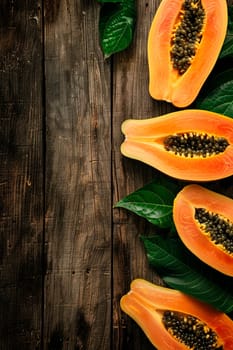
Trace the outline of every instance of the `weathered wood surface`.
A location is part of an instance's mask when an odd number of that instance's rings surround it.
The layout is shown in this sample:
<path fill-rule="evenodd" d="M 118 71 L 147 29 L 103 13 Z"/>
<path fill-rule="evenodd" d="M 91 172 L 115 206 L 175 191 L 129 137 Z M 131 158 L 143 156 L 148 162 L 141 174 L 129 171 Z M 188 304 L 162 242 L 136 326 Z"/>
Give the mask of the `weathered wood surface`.
<path fill-rule="evenodd" d="M 127 194 L 147 183 L 155 176 L 155 171 L 144 165 L 122 157 L 119 150 L 123 138 L 120 131 L 121 122 L 127 118 L 143 118 L 162 114 L 174 109 L 169 104 L 153 101 L 148 94 L 148 73 L 146 45 L 148 31 L 153 16 L 160 1 L 137 2 L 138 17 L 134 41 L 129 49 L 105 61 L 99 46 L 98 33 L 98 22 L 99 6 L 96 0 L 26 0 L 1 0 L 0 9 L 0 137 L 0 321 L 0 350 L 64 350 L 153 349 L 137 325 L 119 310 L 119 299 L 129 288 L 130 281 L 137 277 L 147 278 L 155 282 L 160 282 L 156 273 L 149 268 L 140 240 L 139 235 L 152 229 L 144 221 L 122 210 L 112 208 L 114 203 Z"/>
<path fill-rule="evenodd" d="M 110 65 L 104 62 L 98 43 L 98 28 L 94 28 L 98 17 L 98 8 L 95 1 L 60 1 L 55 5 L 47 0 L 45 8 L 45 57 L 46 97 L 46 159 L 45 163 L 46 175 L 45 208 L 45 236 L 47 264 L 45 279 L 44 340 L 44 347 L 67 349 L 110 349 L 111 315 L 111 254 L 112 246 L 111 223 L 111 126 Z"/>
<path fill-rule="evenodd" d="M 40 349 L 42 323 L 43 291 L 43 198 L 43 122 L 42 61 L 42 42 L 41 9 L 36 1 L 8 1 L 2 0 L 0 7 L 0 97 L 0 158 L 0 253 L 0 349 Z"/>

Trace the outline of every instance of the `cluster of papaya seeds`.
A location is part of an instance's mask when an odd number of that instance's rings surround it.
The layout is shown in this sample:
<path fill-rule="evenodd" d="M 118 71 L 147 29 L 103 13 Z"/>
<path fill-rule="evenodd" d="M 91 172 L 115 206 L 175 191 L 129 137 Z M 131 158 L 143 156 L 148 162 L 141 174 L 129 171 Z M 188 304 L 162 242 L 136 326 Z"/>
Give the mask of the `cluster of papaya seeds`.
<path fill-rule="evenodd" d="M 226 314 L 215 309 L 209 305 L 199 301 L 194 298 L 176 290 L 159 286 L 142 279 L 136 279 L 132 281 L 130 290 L 127 294 L 123 295 L 120 302 L 121 308 L 128 315 L 139 325 L 153 345 L 159 350 L 229 350 L 233 349 L 233 322 Z"/>
<path fill-rule="evenodd" d="M 177 232 L 183 242 L 188 249 L 201 260 L 205 263 L 223 274 L 233 277 L 233 199 L 215 192 L 197 184 L 189 184 L 184 187 L 177 195 L 174 201 L 173 210 L 173 217 Z"/>
<path fill-rule="evenodd" d="M 193 102 L 213 68 L 216 62 L 220 52 L 226 35 L 228 21 L 227 0 L 162 0 L 157 10 L 151 25 L 148 37 L 148 44 L 149 88 L 150 95 L 157 100 L 164 100 L 178 107 L 187 107 Z"/>
<path fill-rule="evenodd" d="M 121 152 L 124 156 L 141 161 L 172 177 L 179 179 L 193 181 L 211 181 L 224 178 L 233 174 L 233 119 L 210 111 L 190 109 L 179 110 L 162 116 L 142 120 L 130 119 L 124 121 L 122 125 L 122 132 L 125 138 L 121 146 Z"/>

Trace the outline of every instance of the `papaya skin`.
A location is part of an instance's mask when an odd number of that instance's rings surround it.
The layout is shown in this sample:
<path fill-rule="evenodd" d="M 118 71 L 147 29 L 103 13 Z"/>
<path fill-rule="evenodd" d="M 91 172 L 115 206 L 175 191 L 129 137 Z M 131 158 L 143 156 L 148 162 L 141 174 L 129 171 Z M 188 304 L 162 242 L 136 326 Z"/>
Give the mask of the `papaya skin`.
<path fill-rule="evenodd" d="M 141 161 L 172 177 L 185 180 L 198 181 L 210 181 L 224 178 L 233 174 L 233 119 L 219 114 L 203 110 L 188 109 L 174 112 L 158 117 L 150 118 L 142 120 L 131 119 L 125 120 L 122 124 L 122 132 L 125 136 L 125 139 L 121 145 L 121 152 L 124 156 Z M 201 157 L 182 157 L 172 152 L 165 151 L 164 142 L 165 138 L 169 135 L 186 132 L 188 131 L 206 133 L 217 136 L 226 138 L 229 144 L 223 153 L 216 154 L 205 158 Z"/>
<path fill-rule="evenodd" d="M 121 298 L 120 303 L 121 309 L 127 314 L 139 325 L 153 345 L 159 350 L 188 350 L 187 346 L 186 346 L 175 339 L 165 328 L 161 320 L 163 310 L 175 311 L 191 315 L 201 320 L 218 335 L 219 346 L 222 345 L 224 350 L 228 350 L 233 349 L 233 322 L 227 315 L 211 307 L 211 306 L 185 294 L 179 291 L 159 286 L 156 285 L 143 279 L 135 279 L 131 284 L 130 291 Z"/>
<path fill-rule="evenodd" d="M 170 52 L 171 46 L 170 42 L 171 38 L 171 33 L 174 27 L 175 22 L 180 11 L 183 0 L 162 0 L 152 22 L 148 37 L 147 49 L 148 55 L 149 77 L 149 92 L 152 98 L 159 100 L 165 100 L 180 108 L 187 107 L 194 101 L 203 85 L 213 68 L 216 62 L 220 52 L 226 35 L 228 19 L 227 6 L 226 0 L 203 0 L 201 1 L 205 14 L 204 24 L 202 32 L 202 38 L 196 50 L 196 53 L 190 66 L 184 74 L 179 75 L 172 65 L 170 57 Z"/>
<path fill-rule="evenodd" d="M 174 201 L 173 210 L 173 218 L 178 233 L 181 239 L 188 249 L 201 260 L 213 268 L 228 276 L 233 276 L 233 254 L 228 253 L 212 242 L 208 236 L 203 233 L 194 217 L 195 213 L 195 208 L 204 208 L 212 212 L 220 215 L 228 219 L 233 223 L 233 200 L 225 196 L 209 190 L 196 184 L 186 186 L 179 192 Z"/>

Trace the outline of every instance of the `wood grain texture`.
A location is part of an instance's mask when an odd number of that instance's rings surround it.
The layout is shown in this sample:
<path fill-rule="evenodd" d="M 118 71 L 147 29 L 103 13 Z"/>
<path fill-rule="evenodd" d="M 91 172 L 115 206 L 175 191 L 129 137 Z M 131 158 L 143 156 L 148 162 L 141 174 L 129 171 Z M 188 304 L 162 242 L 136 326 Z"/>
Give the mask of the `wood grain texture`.
<path fill-rule="evenodd" d="M 122 122 L 128 118 L 141 119 L 161 115 L 176 110 L 171 104 L 165 102 L 153 100 L 149 95 L 148 88 L 149 83 L 147 53 L 147 37 L 152 20 L 160 1 L 143 2 L 139 0 L 137 7 L 138 18 L 133 45 L 127 50 L 115 56 L 113 63 L 113 173 L 113 202 L 116 202 L 151 181 L 158 175 L 157 171 L 140 162 L 123 157 L 119 151 L 123 136 L 120 131 Z M 155 270 L 150 269 L 141 240 L 139 235 L 153 233 L 156 229 L 141 219 L 123 209 L 114 209 L 113 214 L 113 316 L 113 349 L 128 349 L 132 350 L 147 349 L 154 349 L 134 321 L 121 312 L 119 305 L 120 297 L 129 290 L 131 281 L 135 278 L 145 278 L 157 284 L 162 283 Z M 225 193 L 231 193 L 228 186 Z M 224 185 L 227 186 L 227 180 Z"/>
<path fill-rule="evenodd" d="M 41 20 L 40 2 L 30 1 L 25 2 L 19 1 L 1 1 L 0 10 L 0 34 L 1 38 L 0 73 L 0 171 L 0 266 L 0 349 L 40 349 L 42 312 L 42 253 L 43 231 L 43 170 L 42 113 L 43 109 L 42 98 L 42 69 Z"/>
<path fill-rule="evenodd" d="M 0 7 L 0 227 L 0 350 L 150 350 L 154 349 L 138 326 L 120 310 L 119 303 L 121 296 L 128 291 L 132 278 L 141 277 L 156 283 L 162 283 L 156 272 L 149 267 L 139 235 L 154 232 L 154 227 L 126 210 L 112 208 L 118 200 L 152 180 L 159 172 L 139 162 L 128 159 L 120 154 L 120 145 L 123 140 L 120 123 L 129 118 L 144 118 L 160 115 L 175 109 L 170 104 L 153 100 L 148 93 L 147 37 L 150 25 L 160 0 L 137 1 L 137 20 L 134 41 L 128 49 L 105 61 L 100 48 L 98 33 L 98 20 L 100 5 L 97 0 L 1 0 Z M 232 197 L 232 178 L 214 183 L 214 189 Z"/>
<path fill-rule="evenodd" d="M 137 11 L 138 15 L 136 30 L 134 37 L 134 41 L 130 48 L 114 57 L 113 68 L 114 73 L 113 78 L 113 178 L 114 190 L 113 201 L 115 202 L 149 182 L 158 174 L 155 170 L 141 163 L 123 157 L 120 153 L 120 145 L 123 140 L 123 136 L 121 133 L 121 123 L 126 119 L 134 118 L 139 119 L 155 116 L 165 113 L 173 109 L 170 105 L 151 99 L 148 92 L 147 37 L 151 22 L 158 5 L 160 1 L 152 1 L 148 2 L 137 2 Z M 113 215 L 113 325 L 113 349 L 130 349 L 134 350 L 145 349 L 153 349 L 153 347 L 139 329 L 137 325 L 124 314 L 120 310 L 119 305 L 120 297 L 129 290 L 130 282 L 137 277 L 144 278 L 159 283 L 160 281 L 157 275 L 148 265 L 144 249 L 140 240 L 140 235 L 149 233 L 153 228 L 143 220 L 124 210 L 114 208 Z"/>
<path fill-rule="evenodd" d="M 98 39 L 98 15 L 99 7 L 96 1 L 76 1 L 55 1 L 56 5 L 46 1 L 45 12 L 45 61 L 46 83 L 46 126 L 47 130 L 46 155 L 46 222 L 47 268 L 45 283 L 45 328 L 44 347 L 51 349 L 109 349 L 111 340 L 111 252 L 112 248 L 111 235 L 111 161 L 110 64 L 104 62 Z"/>

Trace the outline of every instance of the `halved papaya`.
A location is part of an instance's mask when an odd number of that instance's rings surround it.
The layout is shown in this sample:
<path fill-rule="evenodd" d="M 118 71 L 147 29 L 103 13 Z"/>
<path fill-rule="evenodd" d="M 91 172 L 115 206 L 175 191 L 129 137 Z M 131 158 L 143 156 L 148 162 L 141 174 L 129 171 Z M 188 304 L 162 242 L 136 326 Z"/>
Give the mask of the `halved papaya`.
<path fill-rule="evenodd" d="M 233 276 L 233 199 L 227 197 L 223 195 L 207 189 L 197 184 L 192 184 L 184 187 L 177 195 L 174 201 L 173 210 L 173 216 L 175 225 L 178 233 L 181 239 L 188 249 L 201 260 L 215 269 L 229 276 Z"/>
<path fill-rule="evenodd" d="M 122 129 L 125 139 L 121 146 L 121 150 L 122 154 L 130 158 L 139 160 L 173 177 L 185 180 L 208 181 L 224 178 L 233 174 L 233 121 L 231 118 L 212 112 L 201 110 L 188 109 L 174 112 L 162 116 L 141 120 L 130 119 L 123 122 Z"/>
<path fill-rule="evenodd" d="M 226 33 L 228 20 L 227 11 L 227 0 L 162 0 L 152 22 L 148 37 L 149 93 L 154 98 L 160 100 L 165 100 L 172 103 L 178 107 L 186 107 L 192 103 L 198 94 L 203 84 L 212 70 L 218 57 L 224 41 Z"/>
<path fill-rule="evenodd" d="M 143 279 L 136 279 L 131 284 L 131 288 L 129 292 L 121 298 L 120 305 L 122 310 L 127 314 L 139 325 L 153 345 L 159 350 L 188 350 L 192 349 L 205 350 L 209 349 L 216 350 L 228 350 L 233 349 L 233 321 L 225 314 L 213 308 L 207 304 L 199 301 L 179 291 L 155 285 Z"/>

